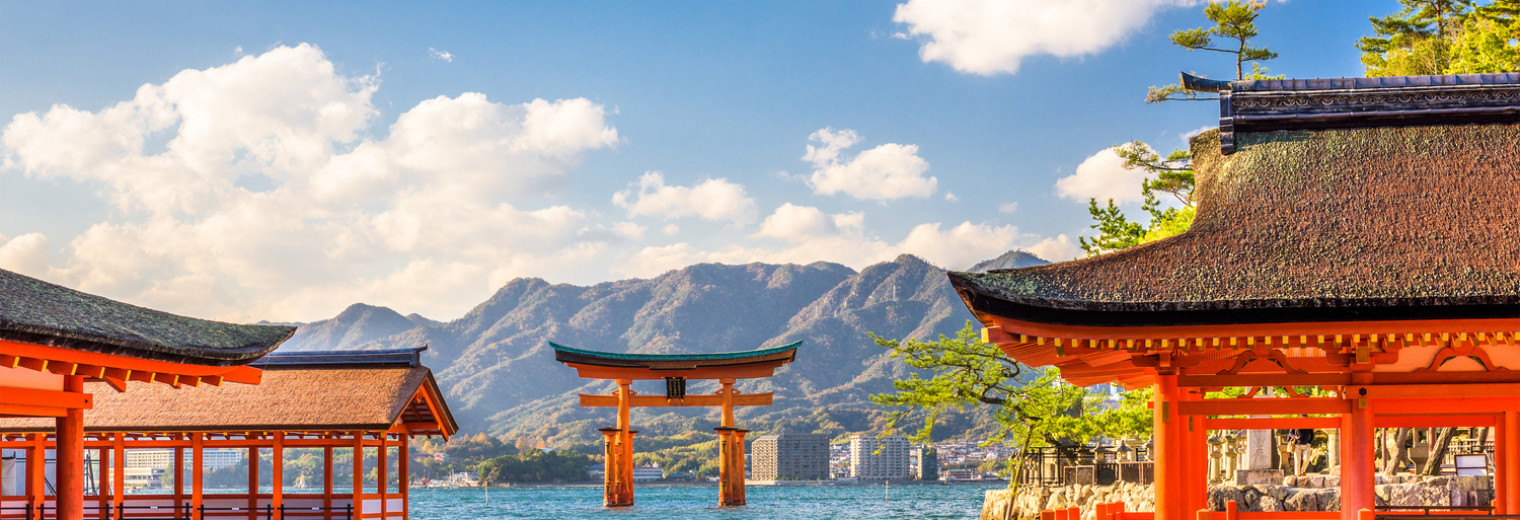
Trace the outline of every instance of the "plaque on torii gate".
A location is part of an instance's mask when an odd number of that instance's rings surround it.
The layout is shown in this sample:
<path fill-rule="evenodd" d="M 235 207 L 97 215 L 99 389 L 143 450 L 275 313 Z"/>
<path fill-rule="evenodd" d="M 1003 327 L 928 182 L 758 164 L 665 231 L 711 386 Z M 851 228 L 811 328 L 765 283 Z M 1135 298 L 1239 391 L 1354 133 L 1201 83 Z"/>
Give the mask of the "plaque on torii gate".
<path fill-rule="evenodd" d="M 611 395 L 579 395 L 582 407 L 616 407 L 618 411 L 616 427 L 600 429 L 605 437 L 605 476 L 604 505 L 610 507 L 633 506 L 633 459 L 632 440 L 637 431 L 630 429 L 629 414 L 632 407 L 722 407 L 721 424 L 717 428 L 721 449 L 719 458 L 720 506 L 740 506 L 745 504 L 744 436 L 749 431 L 735 427 L 734 406 L 766 406 L 772 404 L 773 393 L 740 394 L 733 388 L 737 379 L 771 377 L 777 368 L 794 360 L 800 341 L 779 347 L 743 352 L 708 354 L 637 354 L 591 351 L 567 347 L 550 342 L 557 360 L 575 369 L 581 378 L 615 380 L 619 388 Z M 665 380 L 666 394 L 638 395 L 629 388 L 633 380 Z M 693 380 L 717 380 L 721 385 L 717 394 L 686 395 L 686 383 Z"/>

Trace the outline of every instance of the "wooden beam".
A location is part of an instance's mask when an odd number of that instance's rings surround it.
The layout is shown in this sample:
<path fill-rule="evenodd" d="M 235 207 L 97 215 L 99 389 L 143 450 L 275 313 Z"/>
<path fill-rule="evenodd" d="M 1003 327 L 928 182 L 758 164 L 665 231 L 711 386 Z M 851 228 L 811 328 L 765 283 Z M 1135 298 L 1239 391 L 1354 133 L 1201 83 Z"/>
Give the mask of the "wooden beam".
<path fill-rule="evenodd" d="M 1508 398 L 1520 397 L 1520 383 L 1453 383 L 1447 384 L 1372 385 L 1362 386 L 1350 386 L 1346 388 L 1347 395 L 1361 395 L 1371 399 L 1405 399 L 1499 397 Z"/>
<path fill-rule="evenodd" d="M 66 409 L 92 409 L 92 397 L 89 393 L 19 388 L 5 386 L 0 393 L 0 405 L 20 405 L 38 407 Z"/>
<path fill-rule="evenodd" d="M 608 367 L 570 363 L 565 364 L 576 369 L 579 377 L 588 379 L 631 380 L 661 380 L 667 377 L 682 377 L 688 380 L 731 378 L 760 378 L 771 377 L 777 367 L 784 363 L 778 362 L 773 364 L 769 363 L 720 367 L 704 367 L 692 369 L 654 370 L 643 368 L 628 368 Z"/>
<path fill-rule="evenodd" d="M 1340 386 L 1350 384 L 1350 374 L 1311 373 L 1307 374 L 1272 374 L 1249 373 L 1232 375 L 1178 375 L 1178 387 L 1199 388 L 1273 386 Z"/>
<path fill-rule="evenodd" d="M 1312 428 L 1317 429 L 1339 429 L 1342 421 L 1338 417 L 1318 418 L 1287 417 L 1289 418 L 1210 418 L 1204 419 L 1204 425 L 1207 430 L 1298 429 Z"/>
<path fill-rule="evenodd" d="M 715 395 L 688 395 L 683 399 L 667 400 L 665 396 L 657 394 L 651 395 L 637 395 L 631 396 L 630 407 L 694 407 L 721 406 L 725 403 L 723 396 Z M 737 394 L 733 396 L 733 405 L 738 406 L 767 406 L 773 403 L 773 393 L 762 393 L 760 394 Z M 618 407 L 618 397 L 614 395 L 586 394 L 579 394 L 581 407 Z"/>
<path fill-rule="evenodd" d="M 1374 417 L 1373 423 L 1375 428 L 1428 428 L 1451 427 L 1494 427 L 1501 421 L 1498 414 L 1465 414 L 1463 415 L 1418 415 L 1398 416 L 1378 415 Z"/>
<path fill-rule="evenodd" d="M 1350 401 L 1337 398 L 1275 398 L 1271 399 L 1213 399 L 1201 401 L 1187 401 L 1176 403 L 1179 415 L 1225 416 L 1246 415 L 1262 415 L 1341 414 L 1350 412 Z"/>

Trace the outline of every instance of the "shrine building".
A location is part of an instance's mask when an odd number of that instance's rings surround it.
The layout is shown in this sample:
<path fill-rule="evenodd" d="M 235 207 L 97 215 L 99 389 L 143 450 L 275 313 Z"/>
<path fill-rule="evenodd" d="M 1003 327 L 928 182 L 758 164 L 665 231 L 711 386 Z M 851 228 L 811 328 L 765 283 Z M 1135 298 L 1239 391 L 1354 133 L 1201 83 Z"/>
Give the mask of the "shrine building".
<path fill-rule="evenodd" d="M 0 519 L 122 520 L 257 519 L 404 519 L 408 517 L 408 447 L 411 436 L 450 436 L 458 429 L 429 370 L 420 364 L 420 349 L 342 353 L 270 353 L 295 330 L 284 326 L 236 325 L 182 317 L 109 300 L 0 270 L 0 445 L 8 471 L 0 471 Z M 239 490 L 203 482 L 209 466 L 225 479 L 230 470 Z M 170 460 L 167 470 L 145 467 L 126 470 L 130 460 L 146 458 Z M 228 467 L 206 461 L 207 451 L 243 465 Z"/>
<path fill-rule="evenodd" d="M 1474 75 L 1218 82 L 1184 77 L 1187 87 L 1220 93 L 1220 128 L 1191 139 L 1197 218 L 1186 233 L 1120 251 L 1038 267 L 949 275 L 955 289 L 984 327 L 984 338 L 1030 366 L 1058 366 L 1065 380 L 1082 386 L 1109 383 L 1154 390 L 1155 513 L 1134 513 L 1100 504 L 1098 518 L 1339 518 L 1345 520 L 1396 515 L 1378 508 L 1375 497 L 1374 427 L 1495 427 L 1496 515 L 1520 515 L 1520 260 L 1520 73 Z M 1206 512 L 1208 431 L 1283 428 L 1336 429 L 1341 438 L 1340 512 L 1262 513 Z M 1205 396 L 1224 387 L 1282 388 L 1287 397 L 1234 399 Z M 1293 387 L 1320 387 L 1331 397 L 1307 397 Z"/>

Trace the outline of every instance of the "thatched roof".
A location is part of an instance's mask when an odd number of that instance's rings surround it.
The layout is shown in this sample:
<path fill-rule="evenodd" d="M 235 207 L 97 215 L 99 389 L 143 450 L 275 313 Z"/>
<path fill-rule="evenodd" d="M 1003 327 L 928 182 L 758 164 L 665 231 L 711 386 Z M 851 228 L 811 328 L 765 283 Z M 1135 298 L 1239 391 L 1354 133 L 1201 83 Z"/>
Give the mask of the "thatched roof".
<path fill-rule="evenodd" d="M 1520 122 L 1500 124 L 1382 127 L 1238 133 L 1238 152 L 1222 155 L 1217 130 L 1198 136 L 1192 142 L 1197 179 L 1197 218 L 1188 233 L 1110 254 L 1051 265 L 984 273 L 950 273 L 951 282 L 975 312 L 1041 323 L 1084 325 L 1164 325 L 1356 320 L 1520 317 Z"/>
<path fill-rule="evenodd" d="M 414 351 L 410 362 L 377 356 L 364 363 L 366 353 L 355 353 L 349 362 L 298 363 L 280 359 L 282 354 L 269 356 L 270 362 L 256 365 L 263 370 L 263 383 L 256 385 L 203 386 L 174 388 L 166 385 L 147 385 L 119 393 L 104 383 L 88 383 L 85 390 L 95 397 L 94 407 L 85 411 L 85 430 L 95 432 L 225 432 L 266 431 L 313 432 L 321 431 L 386 430 L 399 421 L 414 426 L 413 434 L 451 434 L 458 429 L 428 368 L 417 363 Z M 52 431 L 52 419 L 17 419 L 0 419 L 0 432 Z M 345 356 L 339 353 L 323 353 L 316 355 L 331 360 Z"/>
<path fill-rule="evenodd" d="M 295 327 L 232 324 L 180 316 L 124 303 L 70 289 L 5 270 L 0 270 L 0 340 L 6 340 L 122 356 L 195 365 L 230 366 L 245 364 L 269 353 L 294 333 Z"/>

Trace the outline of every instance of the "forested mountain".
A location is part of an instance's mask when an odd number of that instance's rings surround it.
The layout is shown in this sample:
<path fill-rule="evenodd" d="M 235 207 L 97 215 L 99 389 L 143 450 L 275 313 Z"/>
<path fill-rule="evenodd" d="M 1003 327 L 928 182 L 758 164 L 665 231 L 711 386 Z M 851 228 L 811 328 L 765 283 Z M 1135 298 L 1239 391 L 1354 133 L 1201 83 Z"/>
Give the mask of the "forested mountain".
<path fill-rule="evenodd" d="M 950 288 L 943 270 L 909 254 L 856 271 L 838 264 L 780 265 L 694 265 L 652 278 L 602 283 L 588 287 L 549 283 L 540 279 L 516 279 L 461 318 L 443 322 L 358 303 L 331 319 L 303 325 L 282 350 L 383 349 L 429 345 L 423 359 L 434 370 L 457 419 L 466 431 L 528 436 L 551 445 L 599 440 L 595 430 L 612 420 L 607 410 L 578 408 L 575 393 L 610 393 L 611 383 L 585 382 L 554 359 L 548 341 L 586 349 L 648 353 L 704 353 L 755 349 L 802 341 L 797 360 L 769 379 L 740 383 L 741 392 L 776 392 L 775 406 L 740 410 L 741 425 L 760 431 L 863 431 L 881 414 L 865 400 L 869 394 L 889 390 L 891 381 L 906 374 L 906 368 L 872 343 L 866 332 L 892 338 L 930 338 L 958 331 L 971 316 Z M 713 411 L 698 409 L 636 410 L 634 424 L 648 435 L 672 434 L 691 429 L 710 429 L 717 422 Z M 1004 268 L 1045 263 L 1025 252 L 1011 252 L 976 268 Z M 660 383 L 635 384 L 636 392 L 661 392 Z M 712 392 L 712 387 L 694 383 L 691 393 Z"/>

